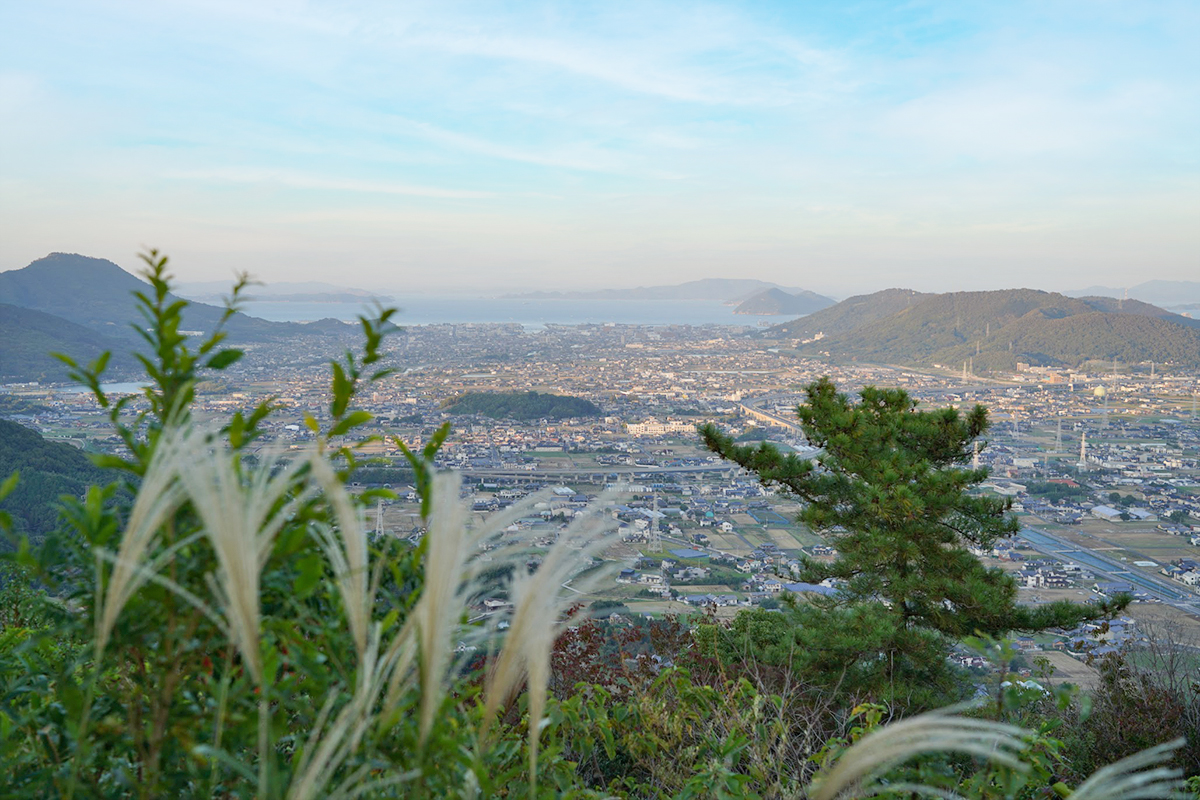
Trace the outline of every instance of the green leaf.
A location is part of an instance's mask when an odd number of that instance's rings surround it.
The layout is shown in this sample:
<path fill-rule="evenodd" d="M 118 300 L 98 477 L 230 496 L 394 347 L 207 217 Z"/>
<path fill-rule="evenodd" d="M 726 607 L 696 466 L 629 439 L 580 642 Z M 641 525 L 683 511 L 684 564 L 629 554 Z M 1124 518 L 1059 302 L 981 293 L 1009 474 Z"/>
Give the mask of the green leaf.
<path fill-rule="evenodd" d="M 351 413 L 336 424 L 329 432 L 330 437 L 341 435 L 352 429 L 368 422 L 373 418 L 373 415 L 363 410 L 359 410 Z"/>
<path fill-rule="evenodd" d="M 320 430 L 319 422 L 310 414 L 306 413 L 304 415 L 304 422 L 307 428 L 314 434 L 318 434 Z"/>
<path fill-rule="evenodd" d="M 10 494 L 14 490 L 18 483 L 19 479 L 19 471 L 13 471 L 4 481 L 0 486 L 0 500 L 2 500 Z"/>
<path fill-rule="evenodd" d="M 219 352 L 212 356 L 205 365 L 208 369 L 223 370 L 237 361 L 244 355 L 244 351 L 237 349 L 226 349 Z"/>
<path fill-rule="evenodd" d="M 331 411 L 334 417 L 340 417 L 345 411 L 353 395 L 353 383 L 347 376 L 346 372 L 339 362 L 333 361 L 331 365 L 333 375 L 331 389 L 332 396 Z"/>
<path fill-rule="evenodd" d="M 296 598 L 300 599 L 308 596 L 317 585 L 324 573 L 324 567 L 322 559 L 317 555 L 313 554 L 305 557 L 296 564 L 299 574 L 293 584 L 293 590 Z"/>

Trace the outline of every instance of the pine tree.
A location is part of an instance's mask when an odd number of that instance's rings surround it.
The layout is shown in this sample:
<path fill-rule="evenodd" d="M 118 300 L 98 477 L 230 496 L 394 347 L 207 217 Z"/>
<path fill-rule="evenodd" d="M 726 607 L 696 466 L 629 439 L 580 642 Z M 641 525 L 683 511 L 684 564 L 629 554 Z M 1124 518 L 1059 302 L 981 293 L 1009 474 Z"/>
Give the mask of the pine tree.
<path fill-rule="evenodd" d="M 971 492 L 989 473 L 969 468 L 973 444 L 988 428 L 987 410 L 980 404 L 963 416 L 957 409 L 916 410 L 917 402 L 901 389 L 864 388 L 855 403 L 826 377 L 806 387 L 806 403 L 797 408 L 802 430 L 819 453 L 811 459 L 783 453 L 767 442 L 741 447 L 711 424 L 700 429 L 707 447 L 803 501 L 800 522 L 831 539 L 839 553 L 831 564 L 806 559 L 801 580 L 814 583 L 838 578 L 842 588 L 837 596 L 802 614 L 808 625 L 824 628 L 836 640 L 840 659 L 847 657 L 846 620 L 871 620 L 871 633 L 862 637 L 859 658 L 874 659 L 886 666 L 876 673 L 893 685 L 901 673 L 926 682 L 942 673 L 948 646 L 959 637 L 979 633 L 992 635 L 1066 627 L 1110 614 L 1128 600 L 1106 605 L 1077 605 L 1065 601 L 1036 607 L 1017 606 L 1015 581 L 1001 569 L 985 567 L 966 547 L 971 544 L 990 549 L 998 538 L 1017 532 L 1018 524 L 1009 512 L 1012 500 Z M 795 643 L 821 646 L 809 630 Z"/>

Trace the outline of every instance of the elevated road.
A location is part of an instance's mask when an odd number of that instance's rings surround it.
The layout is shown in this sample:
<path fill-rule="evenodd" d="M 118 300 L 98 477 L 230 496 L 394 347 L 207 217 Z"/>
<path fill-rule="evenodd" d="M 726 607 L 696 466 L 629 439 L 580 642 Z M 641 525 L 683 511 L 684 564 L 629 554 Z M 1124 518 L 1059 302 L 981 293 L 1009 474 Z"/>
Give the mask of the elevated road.
<path fill-rule="evenodd" d="M 728 461 L 710 464 L 676 466 L 616 465 L 600 465 L 593 467 L 542 467 L 532 470 L 504 468 L 483 468 L 467 467 L 455 468 L 464 475 L 481 478 L 513 478 L 536 479 L 593 476 L 603 477 L 614 474 L 624 476 L 656 474 L 688 474 L 717 473 L 734 474 L 742 470 Z"/>

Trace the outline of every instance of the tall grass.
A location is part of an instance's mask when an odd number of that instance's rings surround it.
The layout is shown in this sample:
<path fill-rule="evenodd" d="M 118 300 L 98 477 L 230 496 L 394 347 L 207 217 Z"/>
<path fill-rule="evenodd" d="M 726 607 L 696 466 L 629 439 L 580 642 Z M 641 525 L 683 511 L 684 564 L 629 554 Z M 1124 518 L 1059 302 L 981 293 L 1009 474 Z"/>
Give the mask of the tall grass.
<path fill-rule="evenodd" d="M 535 791 L 552 650 L 572 602 L 606 573 L 594 571 L 574 591 L 566 586 L 611 540 L 612 521 L 599 502 L 564 529 L 531 571 L 529 543 L 509 526 L 541 499 L 535 496 L 473 527 L 457 473 L 433 475 L 420 595 L 404 620 L 379 614 L 376 577 L 384 566 L 368 544 L 362 511 L 318 445 L 284 463 L 271 459 L 246 470 L 212 432 L 182 426 L 164 432 L 115 552 L 97 551 L 98 563 L 112 562 L 111 573 L 97 588 L 94 652 L 101 659 L 124 606 L 148 581 L 169 587 L 194 606 L 216 617 L 260 691 L 257 796 L 302 799 L 400 793 L 407 783 L 419 794 L 421 781 L 441 765 L 421 757 L 462 674 L 460 649 L 490 653 L 479 700 L 474 715 L 459 716 L 475 727 L 458 731 L 461 747 L 474 750 L 474 763 L 481 765 L 505 710 L 522 690 L 527 694 L 527 784 Z M 320 709 L 311 728 L 297 738 L 290 769 L 277 776 L 265 767 L 281 743 L 267 741 L 271 675 L 265 671 L 261 646 L 263 575 L 279 535 L 305 504 L 321 504 L 326 513 L 310 515 L 303 524 L 322 554 L 340 602 L 335 606 L 354 646 L 352 686 L 313 700 Z M 817 775 L 805 794 L 813 800 L 871 796 L 885 790 L 946 794 L 930 787 L 881 782 L 883 775 L 900 763 L 927 752 L 958 752 L 1021 770 L 1025 731 L 1015 727 L 941 712 L 890 724 L 867 734 Z M 1078 800 L 1169 797 L 1179 775 L 1159 765 L 1174 745 L 1164 745 L 1101 770 L 1079 788 Z M 165 569 L 182 545 L 210 547 L 217 568 L 207 581 L 211 597 L 199 597 L 166 579 Z M 508 609 L 488 620 L 469 622 L 470 607 L 484 589 L 480 574 L 495 567 L 512 567 Z M 406 766 L 381 762 L 374 743 L 405 726 L 413 726 L 416 751 Z M 172 516 L 185 504 L 194 509 L 202 530 L 178 543 L 169 541 Z M 404 713 L 415 695 L 414 717 Z"/>

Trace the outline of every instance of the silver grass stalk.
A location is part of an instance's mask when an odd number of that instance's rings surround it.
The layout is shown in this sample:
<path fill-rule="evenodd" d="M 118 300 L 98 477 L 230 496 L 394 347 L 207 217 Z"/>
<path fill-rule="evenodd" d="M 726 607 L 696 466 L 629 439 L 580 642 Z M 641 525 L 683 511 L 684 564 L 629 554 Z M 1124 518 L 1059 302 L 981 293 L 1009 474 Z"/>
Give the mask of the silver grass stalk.
<path fill-rule="evenodd" d="M 404 626 L 388 647 L 387 657 L 394 662 L 380 722 L 388 724 L 403 691 L 412 686 L 415 677 L 421 686 L 420 740 L 424 741 L 431 727 L 455 667 L 454 646 L 457 640 L 474 641 L 487 636 L 482 628 L 465 628 L 460 624 L 476 586 L 472 581 L 486 565 L 505 564 L 516 557 L 517 549 L 499 547 L 488 554 L 486 561 L 478 556 L 481 548 L 500 538 L 507 527 L 529 511 L 538 498 L 530 497 L 502 512 L 491 515 L 478 528 L 467 526 L 468 512 L 460 497 L 461 477 L 456 473 L 441 473 L 435 476 L 430 488 L 431 496 L 430 526 L 426 536 L 427 546 L 422 594 Z"/>
<path fill-rule="evenodd" d="M 387 682 L 387 677 L 395 665 L 389 662 L 387 656 L 380 657 L 380 626 L 377 622 L 369 632 L 367 645 L 357 671 L 355 691 L 351 699 L 339 712 L 332 722 L 327 724 L 332 705 L 329 701 L 321 712 L 296 767 L 293 780 L 287 792 L 287 800 L 308 800 L 312 798 L 355 796 L 362 793 L 369 769 L 355 770 L 333 789 L 328 788 L 333 776 L 356 751 L 375 720 L 373 711 Z M 400 782 L 416 776 L 412 772 L 390 778 L 389 783 Z"/>
<path fill-rule="evenodd" d="M 385 701 L 385 718 L 395 709 L 400 695 L 411 679 L 410 664 L 415 658 L 421 692 L 419 712 L 419 739 L 424 743 L 447 688 L 449 667 L 452 662 L 453 639 L 465 610 L 465 597 L 461 588 L 468 559 L 478 541 L 466 525 L 466 510 L 459 498 L 460 476 L 456 473 L 439 473 L 434 476 L 430 488 L 432 496 L 422 592 L 404 627 L 389 646 L 386 657 L 395 662 Z"/>
<path fill-rule="evenodd" d="M 204 445 L 179 476 L 203 524 L 205 534 L 214 550 L 218 564 L 217 576 L 210 583 L 224 612 L 230 637 L 240 652 L 255 681 L 261 684 L 263 680 L 260 645 L 260 576 L 277 533 L 298 506 L 313 490 L 308 486 L 299 486 L 294 476 L 301 461 L 292 462 L 274 474 L 276 461 L 270 458 L 253 471 L 248 485 L 244 485 L 232 457 L 223 450 Z M 272 514 L 272 510 L 292 487 L 299 489 L 292 499 Z M 207 443 L 210 437 L 197 431 L 191 437 Z"/>
<path fill-rule="evenodd" d="M 309 461 L 313 477 L 334 510 L 338 528 L 338 535 L 323 527 L 317 527 L 317 538 L 326 554 L 332 568 L 359 659 L 365 656 L 371 617 L 372 593 L 370 583 L 369 551 L 364 521 L 360 512 L 355 506 L 327 460 L 314 450 Z"/>
<path fill-rule="evenodd" d="M 1101 768 L 1080 785 L 1071 796 L 1071 800 L 1154 800 L 1158 798 L 1173 798 L 1180 795 L 1182 771 L 1162 765 L 1186 741 L 1181 738 L 1142 751 Z"/>
<path fill-rule="evenodd" d="M 113 567 L 102 598 L 98 598 L 95 610 L 95 649 L 97 661 L 101 657 L 120 613 L 131 597 L 149 579 L 143 563 L 160 533 L 162 526 L 179 507 L 184 497 L 182 489 L 176 480 L 179 469 L 187 463 L 193 443 L 186 430 L 170 428 L 163 431 L 147 469 L 113 561 Z M 96 552 L 98 574 L 102 560 L 110 560 L 107 553 Z"/>
<path fill-rule="evenodd" d="M 515 571 L 510 591 L 512 606 L 510 625 L 502 650 L 490 668 L 485 688 L 485 700 L 481 739 L 486 739 L 487 730 L 502 706 L 514 696 L 524 682 L 527 686 L 529 701 L 528 721 L 530 758 L 529 778 L 532 785 L 536 775 L 540 731 L 550 673 L 550 661 L 554 643 L 565 624 L 565 612 L 577 595 L 564 591 L 564 585 L 590 555 L 602 549 L 613 541 L 607 530 L 613 526 L 611 520 L 592 513 L 575 519 L 548 551 L 538 569 L 530 576 L 522 566 Z M 600 574 L 593 573 L 591 581 L 600 580 Z"/>
<path fill-rule="evenodd" d="M 892 767 L 917 755 L 935 752 L 959 752 L 997 762 L 1023 772 L 1029 768 L 1020 758 L 1027 732 L 1019 727 L 996 722 L 949 715 L 946 710 L 924 714 L 875 729 L 845 751 L 829 769 L 823 770 L 815 777 L 809 795 L 812 800 L 833 800 L 837 798 L 864 797 L 877 793 L 879 789 L 872 789 L 872 781 Z"/>

